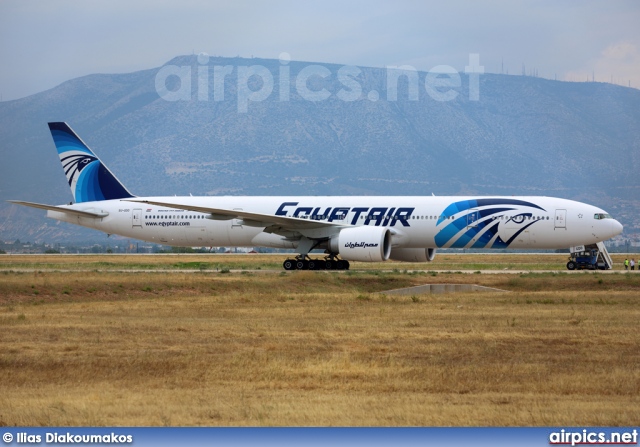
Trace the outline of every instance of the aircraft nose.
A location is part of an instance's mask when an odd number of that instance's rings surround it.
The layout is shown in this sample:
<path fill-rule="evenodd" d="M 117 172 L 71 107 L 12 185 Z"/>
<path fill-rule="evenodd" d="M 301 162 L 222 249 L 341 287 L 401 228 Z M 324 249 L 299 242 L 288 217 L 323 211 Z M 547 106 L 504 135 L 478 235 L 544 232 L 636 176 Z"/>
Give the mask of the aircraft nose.
<path fill-rule="evenodd" d="M 611 228 L 612 237 L 618 235 L 623 232 L 623 227 L 621 223 L 614 219 L 613 218 L 610 224 Z"/>

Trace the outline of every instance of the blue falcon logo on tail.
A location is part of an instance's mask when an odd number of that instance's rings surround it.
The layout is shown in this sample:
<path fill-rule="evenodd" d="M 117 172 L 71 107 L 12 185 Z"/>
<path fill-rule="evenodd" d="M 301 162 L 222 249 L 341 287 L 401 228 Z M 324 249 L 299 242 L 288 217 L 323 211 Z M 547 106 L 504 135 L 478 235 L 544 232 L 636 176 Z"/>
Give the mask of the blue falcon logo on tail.
<path fill-rule="evenodd" d="M 95 201 L 130 198 L 134 197 L 117 179 L 89 148 L 73 131 L 66 123 L 61 122 L 49 123 L 49 127 L 61 161 L 63 168 L 76 203 Z"/>
<path fill-rule="evenodd" d="M 74 184 L 74 181 L 83 169 L 91 163 L 98 160 L 96 157 L 90 155 L 73 153 L 73 151 L 68 151 L 60 155 L 61 161 L 70 185 Z"/>

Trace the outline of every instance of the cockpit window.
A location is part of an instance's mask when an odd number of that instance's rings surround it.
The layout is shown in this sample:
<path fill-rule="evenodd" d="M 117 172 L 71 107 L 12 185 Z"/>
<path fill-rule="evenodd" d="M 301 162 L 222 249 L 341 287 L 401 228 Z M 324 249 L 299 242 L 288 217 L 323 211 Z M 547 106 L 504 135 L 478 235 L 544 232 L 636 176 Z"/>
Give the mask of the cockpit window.
<path fill-rule="evenodd" d="M 601 219 L 612 219 L 612 216 L 606 213 L 598 213 L 594 214 L 594 219 L 600 220 Z"/>

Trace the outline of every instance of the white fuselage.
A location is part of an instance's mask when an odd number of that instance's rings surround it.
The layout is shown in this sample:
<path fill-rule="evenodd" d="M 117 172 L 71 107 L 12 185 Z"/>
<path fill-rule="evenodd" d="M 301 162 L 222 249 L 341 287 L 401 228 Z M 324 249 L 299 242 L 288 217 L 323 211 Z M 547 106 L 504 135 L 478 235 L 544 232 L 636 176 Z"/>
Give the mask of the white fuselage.
<path fill-rule="evenodd" d="M 622 225 L 597 207 L 574 201 L 550 197 L 510 196 L 473 197 L 469 196 L 389 196 L 377 197 L 361 196 L 239 197 L 141 197 L 136 199 L 224 209 L 337 223 L 346 226 L 384 226 L 393 230 L 392 244 L 394 248 L 483 248 L 558 249 L 601 242 L 622 232 Z M 109 214 L 99 218 L 75 216 L 55 211 L 48 211 L 48 217 L 114 234 L 170 246 L 217 246 L 297 248 L 298 241 L 294 238 L 263 231 L 265 226 L 235 218 L 217 217 L 211 214 L 120 200 L 107 200 L 63 206 L 72 209 Z"/>

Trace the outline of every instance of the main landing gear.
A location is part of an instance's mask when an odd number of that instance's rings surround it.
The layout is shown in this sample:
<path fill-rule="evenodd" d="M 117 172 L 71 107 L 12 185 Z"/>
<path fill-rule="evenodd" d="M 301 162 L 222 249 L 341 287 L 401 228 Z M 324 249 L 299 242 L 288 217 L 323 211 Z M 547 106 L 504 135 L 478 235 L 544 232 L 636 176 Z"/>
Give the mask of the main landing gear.
<path fill-rule="evenodd" d="M 335 255 L 331 254 L 323 259 L 311 259 L 306 256 L 299 256 L 294 259 L 288 259 L 284 261 L 283 266 L 285 270 L 348 270 L 350 265 L 349 261 L 337 259 L 336 260 Z"/>

